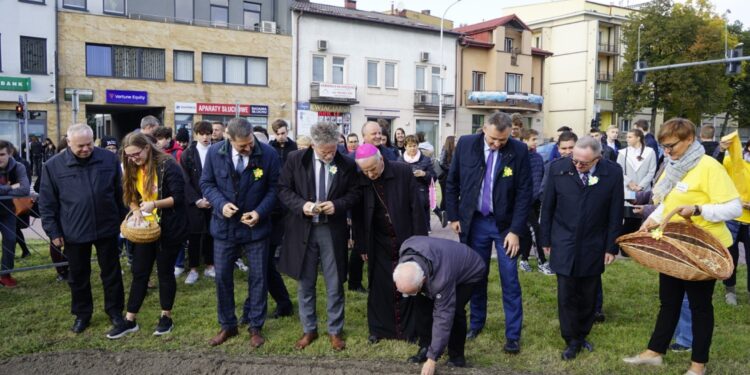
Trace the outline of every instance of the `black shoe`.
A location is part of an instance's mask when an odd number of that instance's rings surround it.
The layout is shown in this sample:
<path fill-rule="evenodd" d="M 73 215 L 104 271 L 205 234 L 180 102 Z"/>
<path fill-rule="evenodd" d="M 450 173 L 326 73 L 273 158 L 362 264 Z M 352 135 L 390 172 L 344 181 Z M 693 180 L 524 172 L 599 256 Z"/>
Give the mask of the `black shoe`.
<path fill-rule="evenodd" d="M 461 368 L 466 367 L 466 363 L 465 358 L 464 356 L 457 356 L 455 357 L 449 357 L 446 363 L 448 366 Z"/>
<path fill-rule="evenodd" d="M 606 320 L 604 313 L 601 311 L 596 311 L 594 315 L 594 322 L 597 323 L 601 323 L 605 322 L 605 318 Z"/>
<path fill-rule="evenodd" d="M 473 340 L 480 334 L 482 330 L 481 329 L 473 330 L 475 329 L 471 329 L 467 332 L 466 339 L 469 340 Z"/>
<path fill-rule="evenodd" d="M 440 216 L 441 224 L 442 228 L 445 228 L 448 224 L 447 215 L 446 211 L 442 211 Z"/>
<path fill-rule="evenodd" d="M 577 355 L 581 350 L 581 346 L 578 344 L 569 344 L 562 353 L 561 356 L 562 360 L 566 361 L 575 359 Z"/>
<path fill-rule="evenodd" d="M 371 344 L 375 344 L 379 342 L 380 340 L 380 338 L 374 335 L 370 335 L 368 338 L 368 342 Z"/>
<path fill-rule="evenodd" d="M 503 352 L 510 354 L 516 354 L 520 353 L 520 344 L 518 340 L 507 340 L 503 348 Z"/>
<path fill-rule="evenodd" d="M 23 252 L 20 257 L 21 258 L 26 258 L 30 256 L 31 254 L 31 253 L 27 251 L 28 252 Z"/>
<path fill-rule="evenodd" d="M 593 352 L 594 350 L 594 346 L 591 342 L 584 340 L 582 345 L 582 349 L 586 349 L 589 352 Z"/>
<path fill-rule="evenodd" d="M 62 282 L 67 281 L 67 274 L 58 274 L 56 277 L 56 281 L 58 282 Z"/>
<path fill-rule="evenodd" d="M 124 318 L 121 323 L 116 325 L 107 333 L 106 337 L 109 339 L 118 339 L 130 333 L 139 331 L 139 327 L 136 321 L 131 321 Z"/>
<path fill-rule="evenodd" d="M 351 286 L 348 288 L 349 290 L 357 293 L 366 294 L 369 292 L 364 287 L 360 285 L 358 286 Z"/>
<path fill-rule="evenodd" d="M 428 348 L 426 347 L 420 347 L 418 351 L 415 355 L 408 358 L 407 361 L 409 363 L 422 363 L 426 361 L 427 359 L 427 352 Z"/>
<path fill-rule="evenodd" d="M 72 325 L 71 331 L 77 334 L 81 333 L 89 326 L 91 317 L 77 317 L 74 322 L 73 327 Z"/>
<path fill-rule="evenodd" d="M 284 317 L 288 317 L 293 315 L 293 312 L 291 308 L 287 309 L 281 310 L 277 308 L 270 316 L 271 319 L 278 319 Z"/>
<path fill-rule="evenodd" d="M 161 316 L 159 320 L 153 335 L 158 336 L 164 335 L 170 333 L 174 326 L 173 321 L 170 317 L 166 316 Z"/>

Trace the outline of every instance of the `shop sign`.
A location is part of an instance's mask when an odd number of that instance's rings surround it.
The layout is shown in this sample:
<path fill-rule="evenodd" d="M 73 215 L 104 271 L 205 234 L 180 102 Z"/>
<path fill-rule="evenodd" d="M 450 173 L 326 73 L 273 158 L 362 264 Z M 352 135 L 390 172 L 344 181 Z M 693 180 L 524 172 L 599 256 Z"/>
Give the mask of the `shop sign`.
<path fill-rule="evenodd" d="M 145 91 L 114 90 L 109 90 L 109 88 L 106 92 L 106 103 L 115 104 L 138 104 L 143 105 L 148 104 L 148 93 Z"/>
<path fill-rule="evenodd" d="M 268 116 L 269 112 L 268 106 L 252 105 L 250 109 L 251 109 L 251 115 L 256 116 Z"/>
<path fill-rule="evenodd" d="M 312 103 L 310 109 L 310 110 L 320 112 L 349 112 L 351 107 L 347 105 L 329 104 L 324 104 Z"/>
<path fill-rule="evenodd" d="M 93 102 L 94 95 L 94 91 L 91 89 L 86 89 L 64 88 L 64 101 L 72 101 L 72 98 L 74 90 L 77 90 L 79 99 L 79 102 Z"/>
<path fill-rule="evenodd" d="M 311 103 L 309 102 L 298 102 L 297 105 L 297 110 L 308 110 L 308 112 L 311 108 Z"/>
<path fill-rule="evenodd" d="M 234 104 L 201 103 L 197 103 L 197 107 L 196 110 L 198 114 L 221 115 L 236 115 L 236 105 Z M 240 116 L 250 116 L 251 112 L 250 105 L 239 105 L 239 112 Z"/>
<path fill-rule="evenodd" d="M 197 112 L 197 107 L 196 103 L 186 102 L 175 102 L 175 113 L 188 114 L 196 114 Z"/>
<path fill-rule="evenodd" d="M 349 99 L 356 99 L 356 85 L 348 84 L 341 84 L 319 83 L 319 96 L 328 98 Z"/>
<path fill-rule="evenodd" d="M 0 90 L 11 91 L 31 91 L 31 78 L 25 77 L 0 77 Z"/>

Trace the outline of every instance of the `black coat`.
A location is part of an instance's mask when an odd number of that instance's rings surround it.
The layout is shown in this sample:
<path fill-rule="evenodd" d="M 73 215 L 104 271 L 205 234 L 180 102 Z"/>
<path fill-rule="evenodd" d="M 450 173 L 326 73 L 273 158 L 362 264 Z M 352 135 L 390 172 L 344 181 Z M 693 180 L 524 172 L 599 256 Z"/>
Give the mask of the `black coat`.
<path fill-rule="evenodd" d="M 174 158 L 169 158 L 159 166 L 158 172 L 159 174 L 159 199 L 170 197 L 174 199 L 174 204 L 172 208 L 159 209 L 161 232 L 160 242 L 168 244 L 179 244 L 187 240 L 189 232 L 185 199 L 185 177 L 182 169 Z"/>
<path fill-rule="evenodd" d="M 86 243 L 101 239 L 117 236 L 120 232 L 119 227 L 127 211 L 123 203 L 122 174 L 119 160 L 114 153 L 95 147 L 87 163 L 81 163 L 68 149 L 54 156 L 43 165 L 39 198 L 39 206 L 43 227 L 47 235 L 52 239 L 63 237 L 66 243 Z"/>
<path fill-rule="evenodd" d="M 588 186 L 584 187 L 571 158 L 561 158 L 551 163 L 542 203 L 539 245 L 545 247 L 551 247 L 550 264 L 553 271 L 564 276 L 581 277 L 597 276 L 604 272 L 604 259 L 605 251 L 616 255 L 618 251 L 614 241 L 621 234 L 624 205 L 623 172 L 619 165 L 608 160 L 600 160 L 597 164 Z"/>
<path fill-rule="evenodd" d="M 288 155 L 294 151 L 298 150 L 297 144 L 289 138 L 282 148 L 281 145 L 277 140 L 271 140 L 268 145 L 276 150 L 281 160 L 282 168 L 288 157 Z"/>
<path fill-rule="evenodd" d="M 306 202 L 316 202 L 313 148 L 295 151 L 290 154 L 284 166 L 278 182 L 279 198 L 288 209 L 285 219 L 286 230 L 278 267 L 280 271 L 297 280 L 301 277 L 302 268 L 312 225 L 312 218 L 303 214 L 303 207 Z M 347 211 L 361 199 L 361 191 L 356 183 L 357 174 L 355 161 L 337 152 L 331 165 L 336 167 L 328 192 L 328 198 L 335 206 L 335 213 L 327 217 L 332 238 L 340 283 L 345 282 L 347 274 L 347 243 L 349 236 L 347 224 Z"/>
<path fill-rule="evenodd" d="M 202 170 L 199 153 L 196 147 L 197 142 L 194 142 L 182 153 L 180 163 L 186 177 L 185 188 L 185 196 L 190 233 L 209 233 L 209 222 L 211 214 L 211 208 L 201 209 L 196 206 L 195 202 L 203 198 L 203 195 L 200 186 L 200 181 Z"/>
<path fill-rule="evenodd" d="M 408 164 L 397 162 L 391 162 L 383 157 L 384 169 L 380 178 L 384 180 L 386 206 L 395 231 L 398 248 L 409 237 L 417 235 L 426 236 L 428 231 L 426 218 L 418 183 L 414 176 L 411 168 Z M 357 181 L 363 190 L 363 199 L 352 212 L 353 227 L 355 238 L 355 246 L 362 254 L 366 254 L 373 260 L 374 244 L 374 235 L 382 236 L 386 234 L 373 232 L 373 219 L 377 197 L 372 186 L 372 180 L 360 173 Z"/>

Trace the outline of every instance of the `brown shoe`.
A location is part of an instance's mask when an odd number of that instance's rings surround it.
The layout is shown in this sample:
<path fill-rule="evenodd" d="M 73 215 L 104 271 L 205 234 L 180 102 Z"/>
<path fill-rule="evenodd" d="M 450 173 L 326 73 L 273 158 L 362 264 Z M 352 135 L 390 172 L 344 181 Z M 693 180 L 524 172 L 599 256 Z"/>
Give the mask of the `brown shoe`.
<path fill-rule="evenodd" d="M 265 340 L 261 334 L 260 330 L 258 329 L 252 329 L 248 332 L 250 332 L 250 346 L 254 348 L 258 348 L 264 344 Z"/>
<path fill-rule="evenodd" d="M 302 337 L 295 343 L 295 349 L 300 350 L 304 349 L 305 348 L 318 338 L 318 333 L 316 332 L 312 332 L 310 333 L 304 333 Z"/>
<path fill-rule="evenodd" d="M 216 336 L 209 340 L 209 346 L 217 346 L 222 344 L 230 338 L 238 335 L 238 331 L 237 327 L 226 330 L 222 329 Z"/>
<path fill-rule="evenodd" d="M 329 337 L 332 349 L 336 351 L 341 351 L 345 349 L 345 342 L 341 336 L 339 335 L 333 334 L 329 334 Z"/>

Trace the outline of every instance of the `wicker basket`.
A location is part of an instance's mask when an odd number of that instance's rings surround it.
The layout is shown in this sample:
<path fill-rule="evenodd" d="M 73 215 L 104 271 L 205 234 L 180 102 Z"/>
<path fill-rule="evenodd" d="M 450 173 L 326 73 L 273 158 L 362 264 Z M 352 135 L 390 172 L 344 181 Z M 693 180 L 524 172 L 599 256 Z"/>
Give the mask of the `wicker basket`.
<path fill-rule="evenodd" d="M 146 221 L 149 225 L 144 228 L 138 228 L 128 227 L 127 222 L 133 213 L 132 211 L 127 214 L 120 227 L 120 231 L 126 239 L 134 243 L 139 244 L 150 243 L 159 239 L 161 234 L 161 229 L 158 223 Z"/>
<path fill-rule="evenodd" d="M 662 232 L 661 239 L 649 232 L 638 232 L 622 236 L 617 239 L 618 245 L 632 258 L 643 266 L 682 280 L 697 281 L 717 279 L 724 280 L 732 275 L 734 268 L 734 264 L 731 256 L 727 249 L 712 235 L 706 231 L 694 225 L 691 221 L 681 222 L 669 222 L 672 216 L 676 214 L 678 210 L 674 210 L 664 220 L 660 228 Z"/>

